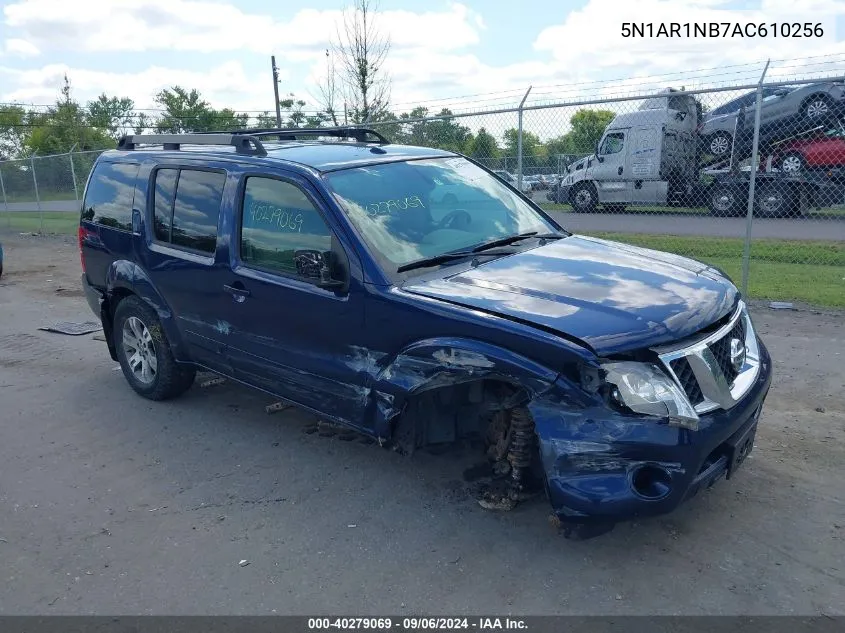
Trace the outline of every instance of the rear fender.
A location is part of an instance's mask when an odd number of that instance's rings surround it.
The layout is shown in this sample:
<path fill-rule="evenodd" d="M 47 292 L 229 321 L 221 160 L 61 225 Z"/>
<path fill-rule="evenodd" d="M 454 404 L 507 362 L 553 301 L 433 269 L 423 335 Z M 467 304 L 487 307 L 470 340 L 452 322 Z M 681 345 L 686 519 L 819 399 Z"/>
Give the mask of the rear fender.
<path fill-rule="evenodd" d="M 125 260 L 117 260 L 110 265 L 106 277 L 106 303 L 103 315 L 104 327 L 110 350 L 114 354 L 111 332 L 111 323 L 115 307 L 120 299 L 130 294 L 136 295 L 147 303 L 156 312 L 167 340 L 175 359 L 183 362 L 190 361 L 188 357 L 172 311 L 167 303 L 157 290 L 144 270 L 135 263 Z M 108 313 L 108 326 L 105 318 Z"/>

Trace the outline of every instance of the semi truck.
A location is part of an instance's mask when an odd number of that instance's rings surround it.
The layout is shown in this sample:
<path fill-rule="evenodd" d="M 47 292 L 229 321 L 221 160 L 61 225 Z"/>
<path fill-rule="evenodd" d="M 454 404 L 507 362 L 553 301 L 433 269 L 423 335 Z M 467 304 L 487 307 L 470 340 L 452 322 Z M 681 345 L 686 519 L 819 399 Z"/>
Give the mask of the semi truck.
<path fill-rule="evenodd" d="M 606 128 L 593 154 L 569 165 L 566 175 L 546 195 L 551 202 L 570 204 L 575 212 L 594 212 L 600 204 L 606 210 L 621 211 L 630 206 L 706 207 L 713 216 L 737 216 L 746 214 L 750 180 L 750 167 L 740 163 L 751 156 L 751 143 L 747 135 L 735 134 L 729 157 L 715 157 L 706 153 L 706 145 L 698 134 L 703 118 L 701 105 L 693 95 L 669 87 L 657 97 L 645 100 L 636 111 L 617 115 Z M 788 174 L 775 169 L 770 160 L 759 166 L 756 178 L 754 208 L 755 215 L 772 217 L 801 215 L 831 195 L 830 188 L 839 186 L 820 177 L 808 177 L 802 174 Z M 741 110 L 737 118 L 737 131 L 744 130 L 746 117 L 754 114 Z"/>

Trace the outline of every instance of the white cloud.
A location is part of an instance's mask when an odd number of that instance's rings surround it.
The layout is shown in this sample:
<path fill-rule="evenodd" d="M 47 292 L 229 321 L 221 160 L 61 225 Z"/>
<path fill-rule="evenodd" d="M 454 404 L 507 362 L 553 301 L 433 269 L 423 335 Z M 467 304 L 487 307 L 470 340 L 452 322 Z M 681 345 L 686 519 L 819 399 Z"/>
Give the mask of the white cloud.
<path fill-rule="evenodd" d="M 203 0 L 111 0 L 107 3 L 90 0 L 70 2 L 63 0 L 20 0 L 4 7 L 5 22 L 29 41 L 39 44 L 45 49 L 73 48 L 82 51 L 97 52 L 170 50 L 204 52 L 245 51 L 254 53 L 298 56 L 323 51 L 335 34 L 342 17 L 342 11 L 305 9 L 296 13 L 290 21 L 280 21 L 267 14 L 246 13 L 233 4 Z M 478 30 L 484 26 L 478 15 L 464 5 L 452 4 L 448 10 L 416 12 L 404 11 L 384 11 L 379 14 L 379 29 L 394 34 L 392 47 L 396 50 L 419 48 L 454 50 L 479 42 Z"/>
<path fill-rule="evenodd" d="M 248 75 L 239 62 L 228 62 L 201 72 L 175 68 L 151 67 L 139 73 L 110 72 L 71 68 L 64 64 L 53 64 L 32 70 L 19 70 L 0 66 L 0 85 L 13 85 L 17 87 L 0 94 L 0 101 L 43 104 L 55 102 L 65 74 L 69 75 L 74 96 L 84 102 L 105 91 L 110 95 L 128 96 L 134 100 L 138 108 L 154 108 L 153 97 L 161 89 L 175 85 L 197 89 L 208 102 L 217 107 L 226 106 L 241 110 L 256 110 L 267 104 L 272 104 L 272 94 L 268 97 L 267 78 Z"/>
<path fill-rule="evenodd" d="M 426 104 L 435 112 L 445 105 L 460 110 L 514 106 L 530 84 L 535 86 L 528 103 L 613 97 L 671 86 L 692 88 L 705 84 L 755 81 L 766 57 L 773 58 L 770 78 L 812 76 L 811 71 L 836 71 L 845 74 L 845 43 L 834 40 L 832 17 L 845 14 L 845 0 L 757 0 L 755 9 L 747 13 L 728 9 L 729 0 L 589 0 L 537 34 L 516 29 L 505 44 L 517 54 L 534 49 L 534 60 L 492 65 L 476 52 L 487 31 L 483 15 L 460 3 L 417 11 L 384 11 L 378 15 L 378 29 L 393 40 L 386 67 L 393 77 L 392 100 L 402 112 L 423 101 L 478 94 L 485 96 Z M 147 51 L 176 50 L 168 67 L 151 67 L 141 72 L 110 72 L 53 64 L 30 70 L 0 68 L 0 99 L 43 103 L 55 100 L 64 72 L 69 73 L 77 97 L 84 102 L 102 92 L 133 97 L 139 107 L 151 107 L 154 92 L 175 84 L 198 89 L 214 106 L 257 111 L 273 106 L 266 62 L 252 66 L 257 56 L 275 54 L 285 80 L 282 92 L 316 95 L 315 83 L 326 71 L 324 52 L 341 19 L 341 11 L 300 10 L 287 20 L 274 19 L 268 4 L 267 14 L 248 13 L 231 2 L 200 0 L 74 0 L 18 0 L 4 6 L 5 23 L 16 35 L 5 46 L 61 59 L 61 52 L 89 53 L 100 68 L 110 56 L 139 59 Z M 622 22 L 778 22 L 789 18 L 824 22 L 828 32 L 824 39 L 628 39 L 621 37 Z M 546 110 L 526 113 L 526 125 L 548 137 L 565 131 L 571 110 Z M 179 52 L 222 54 L 231 61 L 202 71 L 179 69 Z M 494 119 L 472 119 L 472 128 L 484 125 L 496 133 L 516 124 L 515 114 Z M 839 53 L 837 65 L 824 60 L 778 61 Z M 617 110 L 631 109 L 631 103 L 606 107 Z M 717 69 L 696 74 L 690 69 Z M 711 97 L 714 104 L 729 97 Z M 738 64 L 750 64 L 743 69 L 731 68 Z"/>
<path fill-rule="evenodd" d="M 538 52 L 550 54 L 555 62 L 569 68 L 589 68 L 593 74 L 612 72 L 616 77 L 670 73 L 699 68 L 721 68 L 722 79 L 727 80 L 732 72 L 731 66 L 760 61 L 769 58 L 778 60 L 845 52 L 845 42 L 836 42 L 835 16 L 845 14 L 845 3 L 841 0 L 761 0 L 757 9 L 742 11 L 728 8 L 726 0 L 639 0 L 635 3 L 621 0 L 591 0 L 581 9 L 570 13 L 562 24 L 546 28 L 537 37 L 534 47 Z M 824 38 L 725 38 L 713 39 L 702 37 L 680 38 L 626 38 L 622 36 L 622 23 L 653 24 L 655 29 L 662 23 L 742 23 L 768 24 L 788 21 L 823 22 L 827 30 Z"/>
<path fill-rule="evenodd" d="M 40 49 L 29 41 L 21 39 L 13 38 L 5 41 L 4 45 L 4 49 L 7 54 L 15 55 L 23 57 L 30 57 L 40 55 Z"/>

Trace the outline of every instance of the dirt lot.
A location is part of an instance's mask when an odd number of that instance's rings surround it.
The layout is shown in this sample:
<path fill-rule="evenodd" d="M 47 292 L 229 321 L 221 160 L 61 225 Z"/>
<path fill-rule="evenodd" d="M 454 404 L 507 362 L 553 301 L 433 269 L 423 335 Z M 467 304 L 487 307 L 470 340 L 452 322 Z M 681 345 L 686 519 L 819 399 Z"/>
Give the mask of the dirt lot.
<path fill-rule="evenodd" d="M 466 463 L 452 455 L 402 457 L 374 446 L 301 432 L 313 419 L 296 411 L 267 415 L 262 408 L 272 400 L 260 393 L 229 385 L 193 389 L 176 402 L 152 403 L 134 396 L 100 340 L 41 332 L 35 328 L 59 320 L 85 321 L 93 318 L 78 288 L 79 258 L 73 239 L 2 236 L 8 262 L 0 287 L 0 614 L 366 613 L 677 614 L 844 614 L 845 586 L 845 316 L 836 312 L 754 310 L 754 317 L 776 361 L 776 376 L 752 456 L 734 480 L 721 482 L 670 516 L 618 526 L 611 534 L 585 542 L 567 541 L 549 525 L 545 500 L 506 514 L 487 513 L 470 500 L 461 473 Z"/>

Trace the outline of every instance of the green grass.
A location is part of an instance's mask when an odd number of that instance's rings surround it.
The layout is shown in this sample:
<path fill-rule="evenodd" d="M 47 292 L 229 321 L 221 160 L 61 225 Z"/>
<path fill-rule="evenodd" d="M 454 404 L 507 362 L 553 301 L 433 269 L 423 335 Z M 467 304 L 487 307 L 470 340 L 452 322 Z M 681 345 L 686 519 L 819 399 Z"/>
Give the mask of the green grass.
<path fill-rule="evenodd" d="M 823 306 L 845 307 L 845 242 L 758 239 L 752 242 L 749 281 L 749 294 L 752 298 L 794 301 Z M 608 233 L 590 233 L 599 237 L 691 257 L 719 267 L 729 274 L 738 285 L 741 279 L 743 240 L 738 238 Z M 27 232 L 40 232 L 42 228 L 41 217 L 43 217 L 43 233 L 74 235 L 78 225 L 78 215 L 74 213 L 48 212 L 0 212 L 0 231 Z"/>
<path fill-rule="evenodd" d="M 657 206 L 632 206 L 627 207 L 624 212 L 627 214 L 641 214 L 645 215 L 658 214 L 669 214 L 676 215 L 681 214 L 709 216 L 708 208 L 704 207 L 679 207 Z M 810 209 L 804 217 L 815 219 L 832 216 L 840 217 L 845 216 L 845 209 L 839 207 L 835 208 Z M 573 212 L 571 205 L 542 201 L 538 203 L 544 210 L 569 213 Z M 606 214 L 619 213 L 615 212 L 607 211 Z"/>
<path fill-rule="evenodd" d="M 795 301 L 821 306 L 845 307 L 845 242 L 777 240 L 752 240 L 749 274 L 749 294 L 751 298 Z M 635 234 L 605 233 L 590 233 L 598 237 L 658 250 L 671 252 L 694 258 L 723 269 L 738 285 L 741 281 L 743 239 L 689 237 Z"/>
<path fill-rule="evenodd" d="M 10 212 L 0 211 L 0 231 L 29 232 L 42 232 L 46 234 L 66 234 L 71 235 L 76 232 L 79 222 L 79 217 L 78 213 L 58 212 L 45 212 L 41 213 L 37 211 L 25 212 Z"/>

